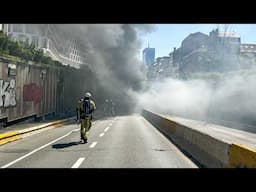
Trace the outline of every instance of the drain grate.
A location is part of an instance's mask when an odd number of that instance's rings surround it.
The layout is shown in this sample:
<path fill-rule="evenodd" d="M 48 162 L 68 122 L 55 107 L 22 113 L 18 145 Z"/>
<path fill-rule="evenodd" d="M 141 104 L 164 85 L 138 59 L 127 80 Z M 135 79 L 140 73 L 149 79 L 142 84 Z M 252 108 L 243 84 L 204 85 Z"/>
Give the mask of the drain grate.
<path fill-rule="evenodd" d="M 168 151 L 170 149 L 153 149 L 151 150 L 158 151 Z"/>

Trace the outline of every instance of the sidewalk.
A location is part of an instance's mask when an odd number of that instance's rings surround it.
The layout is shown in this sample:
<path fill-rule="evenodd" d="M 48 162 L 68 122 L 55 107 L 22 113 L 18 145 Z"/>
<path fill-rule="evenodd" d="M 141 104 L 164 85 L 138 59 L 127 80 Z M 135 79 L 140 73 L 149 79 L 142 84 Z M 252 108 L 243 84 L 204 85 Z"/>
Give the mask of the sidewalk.
<path fill-rule="evenodd" d="M 52 126 L 57 126 L 61 124 L 64 124 L 71 121 L 74 121 L 75 118 L 74 117 L 70 117 L 70 118 L 55 120 L 43 121 L 39 122 L 25 123 L 21 123 L 10 126 L 0 129 L 0 145 L 6 144 L 6 143 L 14 141 L 22 138 L 22 134 L 28 133 L 30 132 L 37 131 L 37 130 Z"/>
<path fill-rule="evenodd" d="M 33 127 L 35 126 L 39 126 L 47 123 L 54 122 L 52 121 L 43 121 L 36 123 L 37 122 L 29 123 L 21 123 L 10 126 L 3 128 L 0 129 L 0 134 L 5 133 L 7 132 L 16 130 L 20 130 Z"/>

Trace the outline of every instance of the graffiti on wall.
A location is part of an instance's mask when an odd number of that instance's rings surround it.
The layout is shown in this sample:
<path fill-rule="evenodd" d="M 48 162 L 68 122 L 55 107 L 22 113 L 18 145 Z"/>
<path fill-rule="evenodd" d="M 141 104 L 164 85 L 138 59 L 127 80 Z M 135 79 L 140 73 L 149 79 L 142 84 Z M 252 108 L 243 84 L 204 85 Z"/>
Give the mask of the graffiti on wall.
<path fill-rule="evenodd" d="M 16 84 L 14 79 L 12 79 L 9 81 L 0 80 L 0 107 L 4 107 L 4 108 L 16 106 L 16 99 L 15 88 Z"/>
<path fill-rule="evenodd" d="M 36 104 L 40 102 L 42 100 L 43 96 L 43 88 L 38 86 L 34 83 L 32 83 L 24 85 L 23 90 L 23 100 L 26 101 L 32 101 Z"/>

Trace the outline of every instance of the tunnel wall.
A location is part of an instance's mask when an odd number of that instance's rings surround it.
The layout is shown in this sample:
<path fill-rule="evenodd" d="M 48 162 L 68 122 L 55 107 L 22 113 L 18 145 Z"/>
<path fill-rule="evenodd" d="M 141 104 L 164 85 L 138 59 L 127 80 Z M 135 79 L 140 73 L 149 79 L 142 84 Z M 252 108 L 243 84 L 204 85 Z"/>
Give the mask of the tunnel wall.
<path fill-rule="evenodd" d="M 26 118 L 38 118 L 64 113 L 68 111 L 74 111 L 77 96 L 74 96 L 75 92 L 69 92 L 69 89 L 74 88 L 74 84 L 72 84 L 72 74 L 67 75 L 65 71 L 52 67 L 48 67 L 45 65 L 41 65 L 33 63 L 25 63 L 8 61 L 0 58 L 0 121 L 6 123 Z M 72 102 L 68 101 L 68 97 Z M 66 74 L 67 76 L 63 78 Z"/>

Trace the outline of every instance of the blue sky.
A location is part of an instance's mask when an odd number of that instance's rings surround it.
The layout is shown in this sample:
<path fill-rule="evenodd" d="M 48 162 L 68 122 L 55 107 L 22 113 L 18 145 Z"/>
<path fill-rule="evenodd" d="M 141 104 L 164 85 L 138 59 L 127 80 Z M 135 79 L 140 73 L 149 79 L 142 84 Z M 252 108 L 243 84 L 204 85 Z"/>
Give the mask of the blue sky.
<path fill-rule="evenodd" d="M 142 49 L 140 55 L 140 59 L 142 59 L 142 51 L 147 45 L 149 40 L 150 47 L 156 48 L 156 57 L 168 56 L 168 54 L 172 51 L 174 47 L 180 47 L 182 40 L 186 37 L 191 33 L 200 32 L 207 34 L 218 26 L 220 29 L 224 30 L 224 24 L 219 25 L 217 24 L 156 24 L 154 31 L 150 33 L 145 35 L 145 34 L 141 36 L 142 42 Z M 228 24 L 228 31 L 233 31 L 240 35 L 242 43 L 252 43 L 256 44 L 256 24 Z"/>

